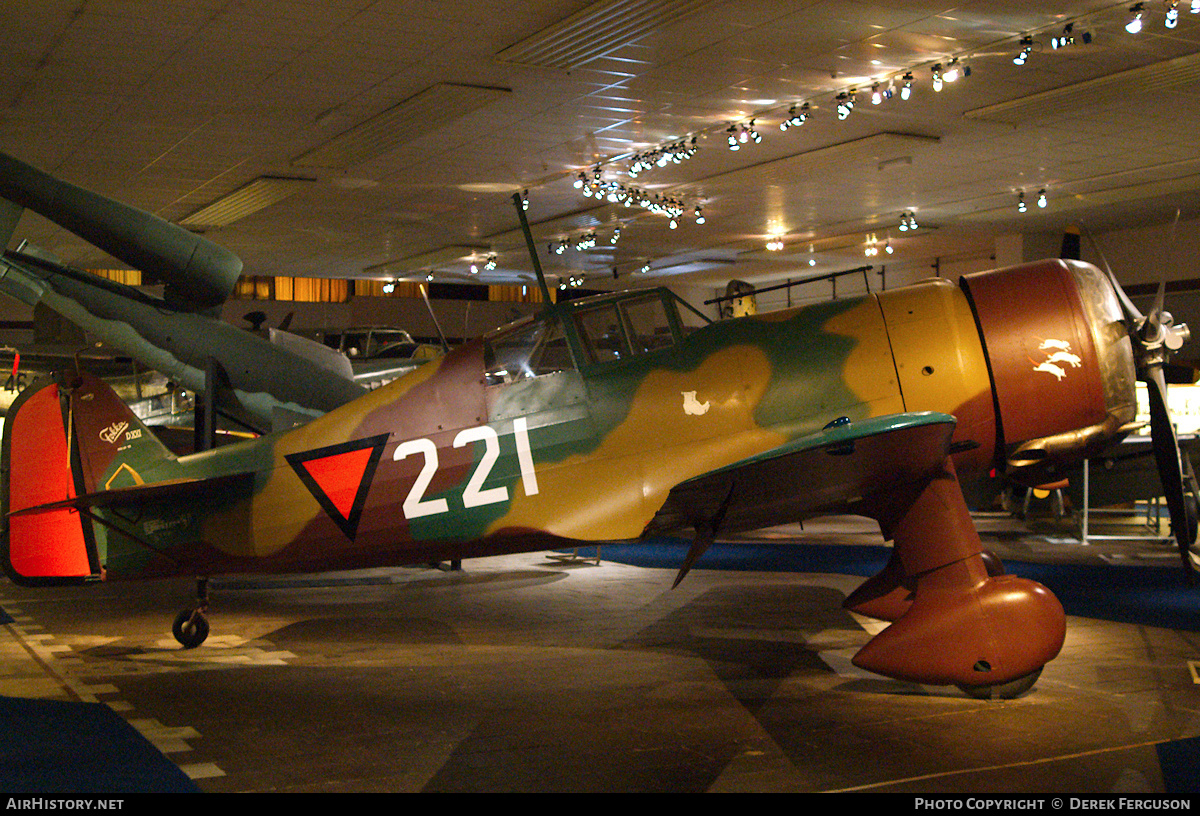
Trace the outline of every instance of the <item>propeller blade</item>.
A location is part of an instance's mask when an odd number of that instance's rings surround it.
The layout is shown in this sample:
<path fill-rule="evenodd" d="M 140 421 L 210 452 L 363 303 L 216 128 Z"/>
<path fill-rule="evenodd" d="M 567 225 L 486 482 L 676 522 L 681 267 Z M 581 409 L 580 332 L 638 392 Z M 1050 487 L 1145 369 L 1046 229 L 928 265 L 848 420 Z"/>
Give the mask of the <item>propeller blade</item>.
<path fill-rule="evenodd" d="M 1169 262 L 1163 265 L 1163 270 L 1157 291 L 1153 309 L 1153 314 L 1160 314 L 1164 308 L 1166 279 L 1167 273 L 1170 264 Z M 1175 235 L 1179 223 L 1181 211 L 1177 208 L 1170 232 L 1167 245 L 1168 249 L 1168 261 L 1175 245 Z"/>
<path fill-rule="evenodd" d="M 1172 530 L 1177 542 L 1185 571 L 1191 581 L 1195 581 L 1200 572 L 1191 548 L 1195 540 L 1195 531 L 1190 522 L 1185 494 L 1180 451 L 1177 438 L 1167 405 L 1167 387 L 1161 365 L 1147 366 L 1145 373 L 1148 390 L 1151 424 L 1152 446 L 1170 517 Z"/>
<path fill-rule="evenodd" d="M 1089 231 L 1084 228 L 1083 233 L 1100 259 L 1104 271 L 1114 288 L 1127 323 L 1127 329 L 1131 332 L 1141 324 L 1145 318 L 1128 297 L 1116 278 L 1101 249 Z"/>

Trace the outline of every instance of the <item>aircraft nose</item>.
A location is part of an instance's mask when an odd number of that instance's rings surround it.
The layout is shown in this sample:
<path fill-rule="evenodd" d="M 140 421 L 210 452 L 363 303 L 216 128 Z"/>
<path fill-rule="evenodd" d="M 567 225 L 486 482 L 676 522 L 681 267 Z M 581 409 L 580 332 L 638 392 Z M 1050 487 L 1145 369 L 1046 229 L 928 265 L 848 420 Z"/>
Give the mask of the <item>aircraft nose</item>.
<path fill-rule="evenodd" d="M 1033 479 L 1043 479 L 1057 465 L 1093 453 L 1117 435 L 1136 416 L 1135 373 L 1132 350 L 1113 286 L 1100 270 L 1083 262 L 1052 259 L 963 277 L 962 286 L 972 307 L 988 361 L 997 412 L 997 424 L 1009 475 L 1028 469 Z"/>

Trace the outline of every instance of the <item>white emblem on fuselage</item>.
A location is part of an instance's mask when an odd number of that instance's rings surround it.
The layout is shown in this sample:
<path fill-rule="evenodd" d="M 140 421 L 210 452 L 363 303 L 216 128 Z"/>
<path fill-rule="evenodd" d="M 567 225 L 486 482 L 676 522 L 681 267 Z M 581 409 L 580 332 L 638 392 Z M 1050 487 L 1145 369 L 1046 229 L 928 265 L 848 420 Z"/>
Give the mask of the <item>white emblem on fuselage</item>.
<path fill-rule="evenodd" d="M 1055 376 L 1057 380 L 1062 381 L 1066 374 L 1067 367 L 1078 369 L 1081 365 L 1081 358 L 1071 352 L 1070 342 L 1061 340 L 1047 339 L 1040 344 L 1039 351 L 1046 352 L 1046 358 L 1040 363 L 1030 360 L 1035 363 L 1033 370 L 1048 373 Z"/>
<path fill-rule="evenodd" d="M 119 421 L 113 423 L 99 433 L 99 437 L 106 443 L 114 443 L 129 426 L 128 421 Z"/>
<path fill-rule="evenodd" d="M 690 391 L 688 392 L 681 392 L 683 399 L 683 409 L 685 414 L 695 416 L 704 415 L 710 409 L 711 401 L 707 401 L 701 404 L 696 398 L 697 391 Z"/>

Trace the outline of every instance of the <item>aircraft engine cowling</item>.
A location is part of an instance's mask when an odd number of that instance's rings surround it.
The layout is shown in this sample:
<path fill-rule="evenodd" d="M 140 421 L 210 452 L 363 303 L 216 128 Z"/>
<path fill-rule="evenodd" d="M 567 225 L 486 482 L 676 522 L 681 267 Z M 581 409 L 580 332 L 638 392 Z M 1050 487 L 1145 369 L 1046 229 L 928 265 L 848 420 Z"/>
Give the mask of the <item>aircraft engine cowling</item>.
<path fill-rule="evenodd" d="M 1114 287 L 1102 272 L 1090 264 L 1071 260 L 1051 259 L 1004 269 L 963 276 L 961 284 L 974 314 L 991 376 L 996 420 L 996 467 L 1010 479 L 1032 486 L 1056 479 L 1056 470 L 1094 454 L 1117 435 L 1136 415 L 1135 371 L 1132 347 Z"/>

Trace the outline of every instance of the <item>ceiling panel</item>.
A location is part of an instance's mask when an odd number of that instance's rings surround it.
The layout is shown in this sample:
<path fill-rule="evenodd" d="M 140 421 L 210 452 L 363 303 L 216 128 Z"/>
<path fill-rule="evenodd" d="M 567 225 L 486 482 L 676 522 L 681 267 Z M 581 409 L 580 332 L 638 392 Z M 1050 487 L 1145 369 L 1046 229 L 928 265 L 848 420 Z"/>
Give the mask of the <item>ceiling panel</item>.
<path fill-rule="evenodd" d="M 968 254 L 1027 223 L 1046 231 L 1084 220 L 1112 228 L 1126 219 L 1166 218 L 1194 197 L 1194 123 L 1200 119 L 1200 16 L 1184 12 L 1177 29 L 1165 29 L 1161 5 L 1153 3 L 1142 35 L 1125 33 L 1126 4 L 1019 0 L 941 4 L 917 1 L 731 0 L 696 4 L 570 70 L 512 64 L 502 52 L 581 13 L 613 12 L 613 0 L 448 3 L 431 0 L 179 0 L 166 4 L 139 0 L 49 0 L 0 7 L 0 33 L 8 60 L 0 81 L 0 150 L 167 218 L 181 219 L 258 179 L 304 175 L 309 185 L 207 235 L 243 256 L 248 274 L 284 274 L 296 269 L 346 276 L 397 257 L 428 259 L 436 274 L 465 271 L 448 248 L 488 241 L 502 255 L 497 279 L 525 280 L 531 268 L 508 196 L 528 188 L 539 246 L 591 226 L 623 224 L 622 244 L 556 258 L 546 266 L 585 272 L 596 286 L 612 286 L 611 265 L 648 262 L 672 281 L 720 285 L 730 276 L 767 281 L 809 269 L 807 250 L 767 256 L 760 243 L 778 230 L 815 249 L 818 273 L 851 263 L 870 230 L 897 238 L 895 263 L 928 269 L 933 254 Z M 605 179 L 685 201 L 690 213 L 673 231 L 665 217 L 581 196 L 571 181 L 598 165 Z M 305 160 L 392 110 L 388 142 L 374 155 L 349 163 Z M 692 134 L 701 151 L 691 160 L 630 178 L 628 157 Z M 65 251 L 70 262 L 91 263 L 98 255 L 40 218 L 26 217 L 17 235 Z M 485 103 L 443 95 L 440 111 L 403 115 L 405 102 L 430 88 L 506 88 Z M 971 67 L 971 76 L 933 92 L 931 67 L 956 56 Z M 1052 205 L 1022 223 L 1015 211 L 1015 193 L 1048 187 Z M 871 105 L 870 85 L 893 86 L 908 69 L 914 76 L 914 97 Z M 908 208 L 928 216 L 928 236 L 900 236 L 892 227 Z M 1053 50 L 1048 40 L 1068 23 L 1091 33 L 1091 44 Z M 763 139 L 729 152 L 725 135 L 752 118 Z M 789 105 L 808 101 L 813 115 L 801 128 L 779 131 Z M 835 95 L 856 88 L 856 107 L 845 121 L 837 118 Z M 1036 41 L 1026 66 L 1012 63 L 1021 36 Z M 707 211 L 703 227 L 689 217 L 696 203 Z M 705 253 L 723 253 L 719 263 L 697 263 Z M 655 273 L 620 280 L 653 284 Z"/>

